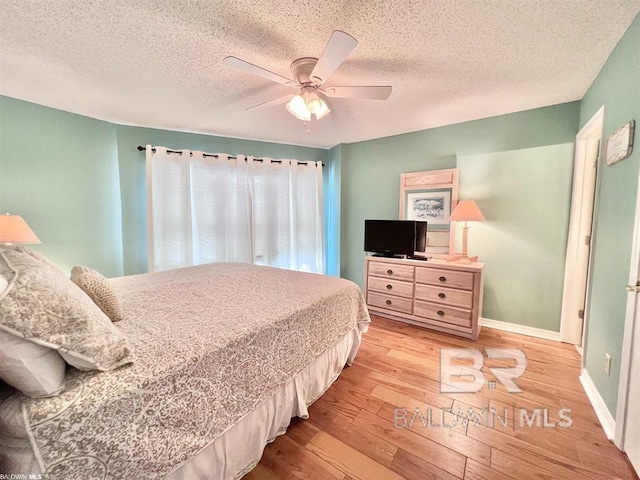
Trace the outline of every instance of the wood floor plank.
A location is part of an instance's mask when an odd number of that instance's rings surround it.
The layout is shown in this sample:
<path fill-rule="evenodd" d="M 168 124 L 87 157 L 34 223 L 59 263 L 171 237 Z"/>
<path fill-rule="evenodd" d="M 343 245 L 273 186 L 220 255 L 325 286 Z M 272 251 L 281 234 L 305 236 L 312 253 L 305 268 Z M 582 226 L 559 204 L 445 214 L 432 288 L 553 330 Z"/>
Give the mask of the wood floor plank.
<path fill-rule="evenodd" d="M 308 420 L 294 419 L 287 433 L 266 447 L 262 460 L 245 478 L 251 480 L 304 479 L 376 480 L 380 479 L 505 480 L 525 478 L 562 479 L 638 479 L 626 457 L 607 439 L 579 380 L 581 359 L 573 346 L 483 327 L 477 342 L 372 315 L 372 323 L 353 365 L 344 369 L 339 379 L 310 407 Z M 483 352 L 485 385 L 476 393 L 446 393 L 440 386 L 440 353 L 442 348 L 472 348 Z M 487 358 L 485 348 L 521 349 L 527 357 L 527 369 L 515 382 L 523 391 L 517 394 L 509 393 L 488 368 L 513 367 L 515 360 Z M 520 407 L 531 417 L 536 409 L 547 409 L 549 426 L 560 421 L 560 408 L 570 409 L 571 427 L 523 425 L 518 416 Z M 432 412 L 431 424 L 417 417 L 411 425 L 403 422 L 403 410 L 407 414 L 416 409 L 421 413 Z M 492 407 L 500 417 L 492 423 L 478 421 L 482 415 L 490 416 Z M 504 408 L 509 411 L 506 426 L 502 425 Z M 444 426 L 438 417 L 445 411 Z"/>
<path fill-rule="evenodd" d="M 424 403 L 435 406 L 439 408 L 451 408 L 453 404 L 453 400 L 449 397 L 436 392 L 426 390 L 404 381 L 400 379 L 376 372 L 371 372 L 367 377 L 377 385 L 386 386 L 393 390 L 406 395 Z"/>
<path fill-rule="evenodd" d="M 353 424 L 378 436 L 406 451 L 443 470 L 459 478 L 463 478 L 465 463 L 465 456 L 416 433 L 404 428 L 398 427 L 394 423 L 365 411 L 363 411 L 354 419 Z"/>
<path fill-rule="evenodd" d="M 378 416 L 409 430 L 448 448 L 465 456 L 476 460 L 489 466 L 490 460 L 490 447 L 484 443 L 466 435 L 464 431 L 460 432 L 448 427 L 440 427 L 422 423 L 419 419 L 413 422 L 398 422 L 395 416 L 394 407 L 386 403 L 378 414 Z"/>
<path fill-rule="evenodd" d="M 370 369 L 387 375 L 396 377 L 402 373 L 402 370 L 400 366 L 397 366 L 390 362 L 386 354 L 384 355 L 374 355 L 366 357 L 360 358 L 357 360 Z"/>
<path fill-rule="evenodd" d="M 311 440 L 318 430 L 312 423 L 307 421 L 300 418 L 293 418 L 291 423 L 287 430 L 287 436 L 298 443 L 299 445 L 304 446 Z"/>
<path fill-rule="evenodd" d="M 349 402 L 345 401 L 342 395 L 333 391 L 330 389 L 320 398 L 309 407 L 309 417 L 315 414 L 315 410 L 320 409 L 327 411 L 331 411 L 346 416 L 351 421 L 357 416 L 361 409 Z"/>
<path fill-rule="evenodd" d="M 531 454 L 525 450 L 521 450 L 517 452 L 505 452 L 498 448 L 492 447 L 491 452 L 491 466 L 495 469 L 507 474 L 525 471 L 530 478 L 560 478 L 564 480 L 601 480 L 603 476 L 599 473 L 591 472 L 582 468 L 571 465 L 567 463 L 554 461 Z"/>
<path fill-rule="evenodd" d="M 317 480 L 343 480 L 345 474 L 339 469 L 315 455 L 305 448 L 301 446 L 287 436 L 283 435 L 278 437 L 265 451 L 259 465 L 244 478 L 250 480 L 276 479 Z"/>
<path fill-rule="evenodd" d="M 441 469 L 440 469 L 416 456 L 409 453 L 401 449 L 399 449 L 390 467 L 395 472 L 410 480 L 416 479 L 425 480 L 459 480 L 459 478 Z"/>
<path fill-rule="evenodd" d="M 468 459 L 466 465 L 464 477 L 464 480 L 519 480 L 523 476 L 519 473 L 514 473 L 515 476 L 505 474 L 486 465 L 479 463 L 472 459 Z"/>
<path fill-rule="evenodd" d="M 372 382 L 369 382 L 373 385 L 366 385 L 366 379 L 362 379 L 359 383 L 355 383 L 347 381 L 337 382 L 332 390 L 332 394 L 338 397 L 352 405 L 358 408 L 366 410 L 376 414 L 385 402 L 370 394 L 374 389 L 379 387 Z"/>
<path fill-rule="evenodd" d="M 311 441 L 306 447 L 309 451 L 314 453 L 325 461 L 357 480 L 404 480 L 401 476 L 332 436 L 327 433 L 320 431 Z"/>
<path fill-rule="evenodd" d="M 402 393 L 382 385 L 378 385 L 371 393 L 372 396 L 398 408 L 410 415 L 416 412 L 425 416 L 430 415 L 434 423 L 439 422 L 443 422 L 451 428 L 464 434 L 466 428 L 462 424 L 458 422 L 456 417 L 442 408 L 422 402 Z"/>
<path fill-rule="evenodd" d="M 604 466 L 591 465 L 583 462 L 574 460 L 567 456 L 566 449 L 573 445 L 568 443 L 561 447 L 552 450 L 533 444 L 526 440 L 489 428 L 470 428 L 466 434 L 491 446 L 492 450 L 491 466 L 507 474 L 512 474 L 510 465 L 521 465 L 529 469 L 529 464 L 536 464 L 540 471 L 551 473 L 555 471 L 555 475 L 567 474 L 574 475 L 576 471 L 585 478 L 635 478 L 630 476 L 628 466 L 625 461 L 611 462 Z M 624 455 L 617 450 L 617 455 L 620 460 L 624 460 Z M 546 429 L 535 429 L 538 433 L 542 432 L 546 435 Z M 497 455 L 498 463 L 494 462 L 494 455 Z M 560 475 L 551 478 L 565 478 Z M 573 439 L 574 444 L 580 439 Z M 494 453 L 494 450 L 499 450 L 499 453 Z"/>
<path fill-rule="evenodd" d="M 398 448 L 392 444 L 351 423 L 348 418 L 341 415 L 336 415 L 335 412 L 314 412 L 314 416 L 309 418 L 308 422 L 312 423 L 317 431 L 321 430 L 331 435 L 342 442 L 350 446 L 384 466 L 389 466 L 392 462 Z"/>

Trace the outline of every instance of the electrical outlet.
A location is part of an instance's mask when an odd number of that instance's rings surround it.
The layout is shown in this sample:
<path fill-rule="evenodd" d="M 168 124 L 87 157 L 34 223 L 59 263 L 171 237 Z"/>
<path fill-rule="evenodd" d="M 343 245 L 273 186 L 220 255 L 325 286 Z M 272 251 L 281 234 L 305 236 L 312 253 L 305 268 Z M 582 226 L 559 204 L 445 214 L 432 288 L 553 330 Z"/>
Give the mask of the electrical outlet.
<path fill-rule="evenodd" d="M 610 354 L 606 353 L 605 356 L 605 363 L 604 365 L 606 374 L 609 375 L 610 375 L 611 365 L 611 358 Z"/>

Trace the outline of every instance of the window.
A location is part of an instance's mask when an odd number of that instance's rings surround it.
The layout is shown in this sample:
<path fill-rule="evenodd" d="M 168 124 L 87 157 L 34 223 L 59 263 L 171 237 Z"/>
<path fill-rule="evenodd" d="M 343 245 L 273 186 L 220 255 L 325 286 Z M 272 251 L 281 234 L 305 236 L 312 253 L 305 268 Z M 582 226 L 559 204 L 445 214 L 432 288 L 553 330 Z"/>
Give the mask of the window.
<path fill-rule="evenodd" d="M 233 157 L 223 154 L 211 155 L 189 150 L 171 151 L 163 147 L 147 146 L 147 173 L 150 271 L 154 271 L 213 262 L 248 262 L 264 265 L 319 273 L 323 273 L 324 266 L 322 212 L 322 169 L 320 163 L 289 160 L 256 159 L 240 155 Z"/>

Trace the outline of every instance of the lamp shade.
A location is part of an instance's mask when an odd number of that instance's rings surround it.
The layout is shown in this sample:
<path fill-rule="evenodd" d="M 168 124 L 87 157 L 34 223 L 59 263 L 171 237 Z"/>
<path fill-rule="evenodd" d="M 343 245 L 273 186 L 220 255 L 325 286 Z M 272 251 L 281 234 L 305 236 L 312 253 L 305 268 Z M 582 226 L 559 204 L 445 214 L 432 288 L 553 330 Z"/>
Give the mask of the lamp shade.
<path fill-rule="evenodd" d="M 463 200 L 459 202 L 450 216 L 450 221 L 484 221 L 485 218 L 475 202 L 476 201 L 470 200 Z"/>
<path fill-rule="evenodd" d="M 41 242 L 22 217 L 17 215 L 4 214 L 0 216 L 0 243 L 25 244 L 32 244 L 41 243 Z"/>

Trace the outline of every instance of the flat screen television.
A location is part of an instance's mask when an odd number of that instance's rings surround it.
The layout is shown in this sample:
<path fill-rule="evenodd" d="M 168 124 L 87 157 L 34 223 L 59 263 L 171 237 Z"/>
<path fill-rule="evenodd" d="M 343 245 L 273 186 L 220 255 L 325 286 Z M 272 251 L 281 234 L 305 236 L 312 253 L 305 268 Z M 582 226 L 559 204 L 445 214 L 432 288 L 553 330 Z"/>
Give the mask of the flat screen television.
<path fill-rule="evenodd" d="M 417 252 L 425 252 L 426 246 L 427 222 L 414 221 L 410 220 L 365 220 L 364 245 L 364 250 L 375 255 L 391 257 L 404 255 L 413 256 Z"/>

